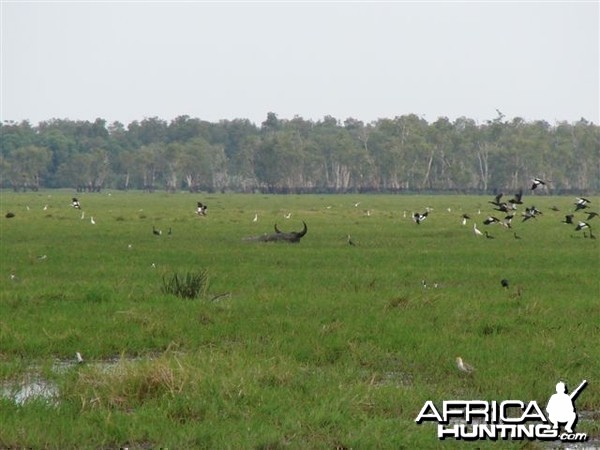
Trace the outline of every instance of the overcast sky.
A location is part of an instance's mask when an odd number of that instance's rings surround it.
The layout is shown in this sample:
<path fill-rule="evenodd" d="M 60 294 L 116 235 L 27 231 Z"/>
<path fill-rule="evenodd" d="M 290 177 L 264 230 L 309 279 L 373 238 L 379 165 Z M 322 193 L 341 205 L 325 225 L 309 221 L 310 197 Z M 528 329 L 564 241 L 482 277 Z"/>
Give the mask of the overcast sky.
<path fill-rule="evenodd" d="M 338 2 L 177 2 L 34 2 L 1 0 L 2 31 L 1 54 L 1 120 L 28 120 L 33 124 L 53 118 L 94 121 L 97 117 L 126 124 L 152 116 L 169 121 L 182 114 L 213 122 L 223 119 L 246 118 L 259 125 L 271 111 L 283 120 L 297 116 L 316 121 L 329 114 L 342 121 L 350 117 L 366 122 L 414 113 L 431 122 L 442 116 L 453 120 L 464 115 L 481 123 L 497 117 L 497 108 L 508 118 L 573 122 L 583 118 L 599 124 L 599 77 L 599 2 Z"/>

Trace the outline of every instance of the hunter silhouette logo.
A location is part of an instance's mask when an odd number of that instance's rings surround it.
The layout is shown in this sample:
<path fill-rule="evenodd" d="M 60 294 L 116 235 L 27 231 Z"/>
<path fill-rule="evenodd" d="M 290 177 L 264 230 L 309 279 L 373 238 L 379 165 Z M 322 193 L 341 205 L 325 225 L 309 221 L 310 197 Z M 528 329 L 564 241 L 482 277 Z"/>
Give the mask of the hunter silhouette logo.
<path fill-rule="evenodd" d="M 573 433 L 573 427 L 577 421 L 577 416 L 574 404 L 575 399 L 587 384 L 587 380 L 584 380 L 570 395 L 566 393 L 566 387 L 564 383 L 560 382 L 556 384 L 556 394 L 551 395 L 546 408 L 549 420 L 553 423 L 553 429 L 559 429 L 559 423 L 566 423 L 565 430 L 568 433 Z"/>
<path fill-rule="evenodd" d="M 477 400 L 445 400 L 440 409 L 430 400 L 425 402 L 415 421 L 419 424 L 429 421 L 437 423 L 437 435 L 440 440 L 451 438 L 458 440 L 527 440 L 554 440 L 584 442 L 588 440 L 587 433 L 575 433 L 574 428 L 578 419 L 574 401 L 587 385 L 587 380 L 583 380 L 575 390 L 568 394 L 566 385 L 563 381 L 556 383 L 556 393 L 551 396 L 547 404 L 545 414 L 536 401 L 524 402 L 520 400 L 491 401 Z M 560 433 L 560 424 L 564 424 L 564 431 Z"/>

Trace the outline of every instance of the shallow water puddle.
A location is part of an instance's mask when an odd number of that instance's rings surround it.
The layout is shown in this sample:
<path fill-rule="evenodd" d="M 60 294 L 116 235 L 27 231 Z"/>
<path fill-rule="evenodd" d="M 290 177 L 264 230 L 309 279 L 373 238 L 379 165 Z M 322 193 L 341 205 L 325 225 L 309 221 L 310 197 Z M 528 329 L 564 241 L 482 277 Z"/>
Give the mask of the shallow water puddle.
<path fill-rule="evenodd" d="M 59 391 L 57 385 L 47 380 L 32 376 L 28 376 L 27 379 L 21 382 L 7 382 L 3 383 L 0 395 L 4 398 L 12 399 L 18 405 L 23 405 L 27 402 L 33 400 L 44 400 L 49 404 L 55 406 L 58 402 L 58 397 Z"/>
<path fill-rule="evenodd" d="M 39 374 L 40 368 L 36 366 L 32 366 L 20 379 L 14 380 L 10 380 L 0 383 L 0 397 L 13 400 L 18 405 L 23 405 L 29 401 L 38 400 L 46 401 L 50 406 L 57 406 L 59 399 L 59 389 L 56 383 L 46 379 Z M 125 361 L 129 362 L 139 360 L 139 358 L 115 358 L 109 360 L 92 362 L 80 364 L 74 361 L 56 361 L 51 368 L 52 372 L 59 374 L 63 374 L 70 370 L 80 366 L 92 367 L 102 372 L 110 372 L 115 370 L 119 367 L 119 363 Z"/>

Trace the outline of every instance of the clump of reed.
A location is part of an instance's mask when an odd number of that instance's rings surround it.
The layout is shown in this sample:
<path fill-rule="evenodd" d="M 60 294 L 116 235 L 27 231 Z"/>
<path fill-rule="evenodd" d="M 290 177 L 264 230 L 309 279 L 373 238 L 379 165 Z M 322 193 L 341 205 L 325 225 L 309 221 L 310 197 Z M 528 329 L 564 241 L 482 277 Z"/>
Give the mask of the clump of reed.
<path fill-rule="evenodd" d="M 205 268 L 197 272 L 188 272 L 184 274 L 178 273 L 177 272 L 163 276 L 162 292 L 165 294 L 174 295 L 181 298 L 188 299 L 202 298 L 206 296 L 208 289 L 208 272 Z"/>

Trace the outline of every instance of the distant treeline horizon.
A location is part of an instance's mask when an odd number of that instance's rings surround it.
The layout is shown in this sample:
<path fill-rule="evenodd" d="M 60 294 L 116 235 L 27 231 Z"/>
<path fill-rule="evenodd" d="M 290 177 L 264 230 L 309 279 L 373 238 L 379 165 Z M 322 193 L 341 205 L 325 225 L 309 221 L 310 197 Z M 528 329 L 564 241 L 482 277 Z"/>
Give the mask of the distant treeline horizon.
<path fill-rule="evenodd" d="M 528 122 L 518 117 L 507 121 L 499 110 L 497 117 L 482 124 L 463 116 L 453 121 L 442 117 L 431 123 L 414 114 L 379 119 L 368 124 L 351 117 L 341 121 L 329 115 L 317 121 L 300 118 L 280 119 L 271 111 L 259 127 L 246 118 L 211 122 L 183 115 L 169 121 L 154 117 L 132 122 L 126 126 L 117 121 L 109 123 L 99 117 L 94 122 L 53 119 L 32 125 L 27 121 L 0 123 L 0 186 L 18 191 L 37 190 L 41 188 L 72 188 L 78 191 L 98 192 L 105 188 L 201 192 L 328 193 L 366 192 L 434 192 L 483 193 L 528 189 L 532 178 L 539 177 L 549 181 L 542 192 L 553 194 L 588 194 L 600 191 L 600 127 L 582 118 L 575 123 L 536 121 Z"/>

